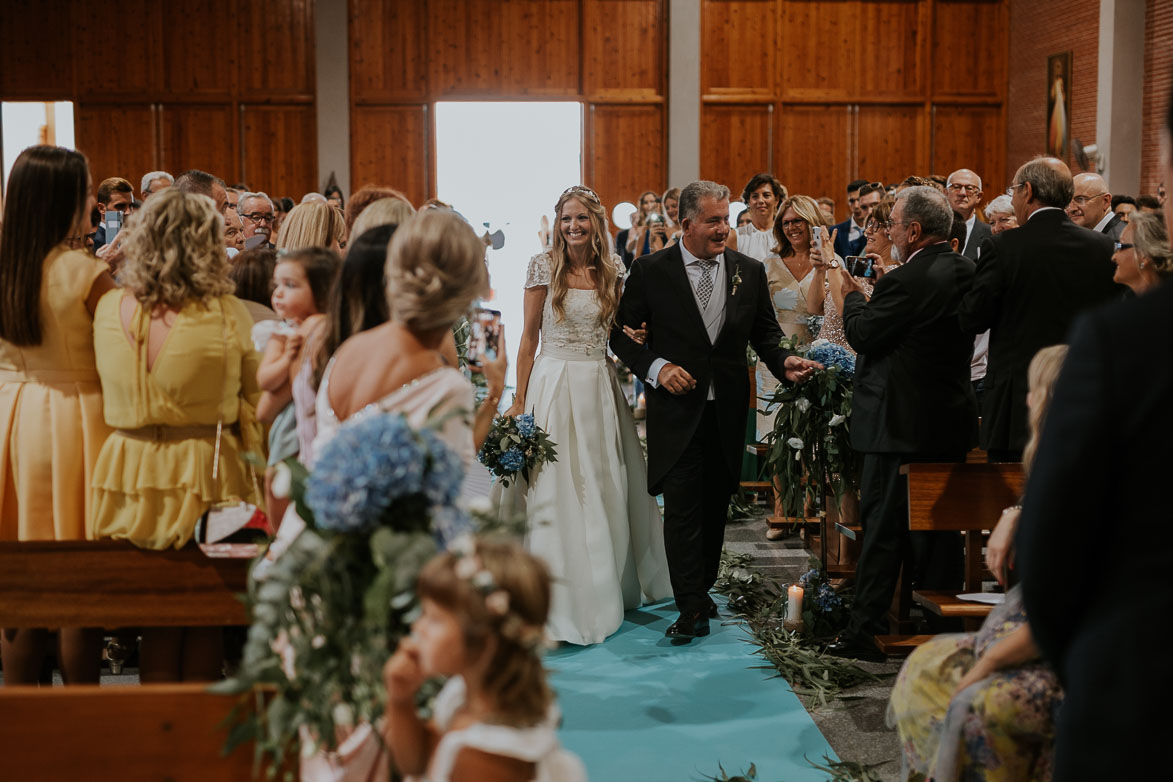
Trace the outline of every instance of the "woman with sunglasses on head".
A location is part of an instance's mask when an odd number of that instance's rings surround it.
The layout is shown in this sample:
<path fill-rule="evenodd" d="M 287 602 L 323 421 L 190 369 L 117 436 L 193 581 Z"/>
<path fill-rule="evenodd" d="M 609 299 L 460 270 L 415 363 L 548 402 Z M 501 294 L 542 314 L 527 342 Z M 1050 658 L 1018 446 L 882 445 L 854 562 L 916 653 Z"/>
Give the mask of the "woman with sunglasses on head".
<path fill-rule="evenodd" d="M 553 248 L 530 260 L 524 301 L 525 321 L 517 361 L 517 394 L 508 415 L 530 414 L 556 444 L 558 461 L 544 464 L 531 478 L 524 498 L 531 524 L 527 544 L 530 550 L 548 563 L 555 578 L 548 631 L 553 639 L 583 645 L 599 643 L 620 628 L 625 611 L 671 595 L 663 536 L 663 522 L 656 501 L 645 493 L 646 467 L 631 411 L 621 390 L 612 364 L 606 358 L 608 339 L 618 308 L 624 270 L 620 258 L 609 251 L 605 211 L 596 193 L 578 185 L 565 191 L 557 201 Z"/>

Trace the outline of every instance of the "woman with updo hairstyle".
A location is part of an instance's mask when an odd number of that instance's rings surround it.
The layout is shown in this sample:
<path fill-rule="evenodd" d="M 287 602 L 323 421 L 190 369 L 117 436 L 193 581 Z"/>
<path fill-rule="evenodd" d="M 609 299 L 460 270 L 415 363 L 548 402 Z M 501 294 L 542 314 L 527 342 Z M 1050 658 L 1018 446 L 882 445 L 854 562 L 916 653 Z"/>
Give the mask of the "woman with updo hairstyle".
<path fill-rule="evenodd" d="M 1161 215 L 1139 212 L 1132 215 L 1118 242 L 1112 260 L 1117 266 L 1113 281 L 1127 286 L 1135 293 L 1139 295 L 1155 287 L 1173 275 L 1173 261 L 1166 224 Z"/>
<path fill-rule="evenodd" d="M 322 372 L 317 399 L 318 449 L 336 433 L 339 424 L 360 411 L 402 413 L 413 427 L 422 426 L 429 418 L 457 410 L 467 414 L 450 416 L 437 433 L 469 467 L 492 422 L 504 388 L 506 362 L 503 346 L 498 359 L 483 366 L 489 393 L 474 418 L 467 413 L 475 409 L 472 383 L 444 355 L 442 347 L 456 321 L 467 314 L 475 301 L 489 292 L 488 273 L 484 258 L 484 246 L 467 223 L 452 211 L 436 209 L 415 214 L 396 229 L 388 247 L 384 276 L 390 321 L 353 335 L 343 342 Z"/>
<path fill-rule="evenodd" d="M 524 298 L 524 329 L 517 360 L 517 393 L 507 415 L 529 414 L 558 446 L 559 460 L 542 465 L 528 480 L 501 492 L 505 507 L 529 507 L 536 518 L 553 520 L 551 524 L 534 525 L 526 539 L 529 550 L 549 563 L 556 579 L 548 629 L 553 639 L 583 645 L 600 643 L 621 627 L 624 611 L 671 595 L 663 538 L 663 521 L 655 500 L 636 488 L 646 484 L 646 466 L 632 415 L 607 354 L 608 339 L 617 314 L 623 271 L 621 259 L 609 250 L 605 209 L 591 189 L 575 185 L 562 193 L 555 205 L 556 222 L 552 250 L 534 256 L 529 263 Z M 614 491 L 621 486 L 633 487 L 631 491 Z"/>
<path fill-rule="evenodd" d="M 277 250 L 295 250 L 310 247 L 321 247 L 331 249 L 337 253 L 341 253 L 345 246 L 348 233 L 342 211 L 323 202 L 310 202 L 297 205 L 291 210 L 283 221 L 274 244 Z"/>
<path fill-rule="evenodd" d="M 102 394 L 96 367 L 92 320 L 100 297 L 115 286 L 106 263 L 70 245 L 71 238 L 88 234 L 90 215 L 95 203 L 86 158 L 78 152 L 48 145 L 26 148 L 16 159 L 9 178 L 0 233 L 0 541 L 85 540 L 86 520 L 92 510 L 89 486 L 99 452 L 110 431 L 102 417 Z M 5 684 L 37 684 L 48 647 L 48 629 L 28 628 L 0 630 L 0 650 Z M 67 684 L 99 682 L 101 631 L 64 627 L 59 634 L 59 664 Z"/>
<path fill-rule="evenodd" d="M 256 377 L 259 358 L 250 338 L 252 318 L 234 294 L 222 238 L 223 220 L 211 199 L 171 188 L 150 198 L 134 220 L 124 244 L 123 289 L 109 292 L 100 300 L 94 320 L 94 338 L 103 390 L 105 421 L 113 430 L 98 456 L 93 483 L 93 512 L 88 529 L 89 537 L 123 539 L 147 549 L 180 548 L 191 540 L 198 520 L 212 505 L 227 501 L 259 502 L 257 479 L 242 454 L 263 452 L 261 429 L 254 416 L 259 394 Z M 222 652 L 219 628 L 142 628 L 141 679 L 145 682 L 216 679 L 221 674 Z"/>

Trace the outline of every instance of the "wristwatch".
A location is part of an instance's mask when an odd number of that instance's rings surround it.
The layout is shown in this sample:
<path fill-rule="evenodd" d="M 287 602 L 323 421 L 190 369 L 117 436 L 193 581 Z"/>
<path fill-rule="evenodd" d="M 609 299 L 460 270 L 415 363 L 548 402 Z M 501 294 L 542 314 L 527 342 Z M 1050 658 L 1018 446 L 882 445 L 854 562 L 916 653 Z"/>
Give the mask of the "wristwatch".
<path fill-rule="evenodd" d="M 841 268 L 841 264 L 837 258 L 830 260 L 827 266 L 832 269 L 836 269 Z"/>

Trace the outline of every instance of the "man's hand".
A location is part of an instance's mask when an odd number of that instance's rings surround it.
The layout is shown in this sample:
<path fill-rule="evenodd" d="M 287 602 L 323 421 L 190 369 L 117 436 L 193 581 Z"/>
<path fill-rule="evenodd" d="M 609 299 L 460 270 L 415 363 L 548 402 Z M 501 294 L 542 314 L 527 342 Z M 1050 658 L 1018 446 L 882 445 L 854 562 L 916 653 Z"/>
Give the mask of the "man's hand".
<path fill-rule="evenodd" d="M 662 368 L 657 379 L 659 385 L 675 395 L 682 395 L 696 388 L 696 381 L 688 372 L 678 365 L 669 363 Z"/>
<path fill-rule="evenodd" d="M 856 278 L 845 271 L 839 275 L 840 294 L 845 298 L 849 293 L 854 292 L 864 293 L 863 289 Z"/>
<path fill-rule="evenodd" d="M 786 358 L 784 364 L 786 380 L 796 383 L 801 383 L 806 381 L 815 371 L 824 369 L 823 365 L 817 362 L 792 355 Z"/>
<path fill-rule="evenodd" d="M 639 329 L 634 329 L 626 325 L 622 327 L 625 335 L 634 342 L 640 345 L 645 344 L 648 333 L 647 325 L 645 321 Z"/>

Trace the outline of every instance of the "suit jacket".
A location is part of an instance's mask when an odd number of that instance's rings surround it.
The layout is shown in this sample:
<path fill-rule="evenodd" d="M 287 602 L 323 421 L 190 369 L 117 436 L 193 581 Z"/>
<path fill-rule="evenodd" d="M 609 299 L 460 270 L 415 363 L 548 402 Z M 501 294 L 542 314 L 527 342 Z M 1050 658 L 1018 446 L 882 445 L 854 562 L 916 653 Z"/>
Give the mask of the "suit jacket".
<path fill-rule="evenodd" d="M 832 234 L 838 231 L 834 244 L 834 251 L 841 259 L 854 255 L 860 255 L 866 245 L 866 238 L 863 234 L 855 241 L 849 241 L 851 221 L 850 216 L 847 220 L 832 227 L 827 233 Z"/>
<path fill-rule="evenodd" d="M 1153 747 L 1173 745 L 1173 725 L 1167 711 L 1173 692 L 1168 646 L 1159 641 L 1173 598 L 1173 580 L 1168 575 L 1173 558 L 1167 464 L 1173 433 L 1173 362 L 1167 361 L 1169 337 L 1173 332 L 1173 284 L 1166 282 L 1150 293 L 1101 308 L 1079 319 L 1070 336 L 1070 349 L 1057 383 L 1026 488 L 1016 543 L 1016 559 L 1032 635 L 1065 684 L 1065 700 L 1058 724 L 1055 779 L 1119 779 L 1148 777 Z"/>
<path fill-rule="evenodd" d="M 983 241 L 992 236 L 992 230 L 989 225 L 983 222 L 979 219 L 976 219 L 972 230 L 966 238 L 962 254 L 966 257 L 976 261 L 979 256 L 979 251 Z"/>
<path fill-rule="evenodd" d="M 879 278 L 870 301 L 856 291 L 845 297 L 843 317 L 846 339 L 858 353 L 850 426 L 853 447 L 860 452 L 921 454 L 964 453 L 976 440 L 976 402 L 969 375 L 974 339 L 960 328 L 957 315 L 963 295 L 973 280 L 974 264 L 942 243 L 924 248 L 910 261 Z"/>
<path fill-rule="evenodd" d="M 1061 209 L 1037 213 L 1026 224 L 987 239 L 983 244 L 972 289 L 966 295 L 961 308 L 961 326 L 973 336 L 991 330 L 987 374 L 984 382 L 981 441 L 984 449 L 1021 450 L 1027 442 L 1027 365 L 1041 348 L 1063 342 L 1077 314 L 1122 294 L 1124 289 L 1113 282 L 1112 240 L 1106 236 L 1074 224 Z"/>
<path fill-rule="evenodd" d="M 1119 240 L 1122 233 L 1127 224 L 1119 214 L 1114 214 L 1110 221 L 1104 227 L 1101 232 L 1111 238 L 1114 242 Z"/>
<path fill-rule="evenodd" d="M 678 243 L 652 254 L 637 258 L 629 274 L 610 339 L 612 350 L 639 378 L 645 378 L 652 363 L 659 357 L 682 367 L 697 381 L 694 390 L 677 397 L 662 387 L 646 389 L 649 493 L 660 494 L 660 484 L 694 435 L 705 406 L 711 381 L 715 390 L 722 449 L 730 470 L 732 492 L 740 472 L 750 391 L 745 346 L 751 344 L 776 378 L 784 379 L 784 361 L 791 353 L 778 346 L 784 336 L 770 301 L 764 264 L 733 250 L 725 250 L 726 288 L 725 320 L 715 342 L 711 343 L 689 281 Z M 650 335 L 645 345 L 636 344 L 623 333 L 622 326 L 647 322 Z M 738 271 L 741 279 L 734 292 L 733 278 Z"/>

